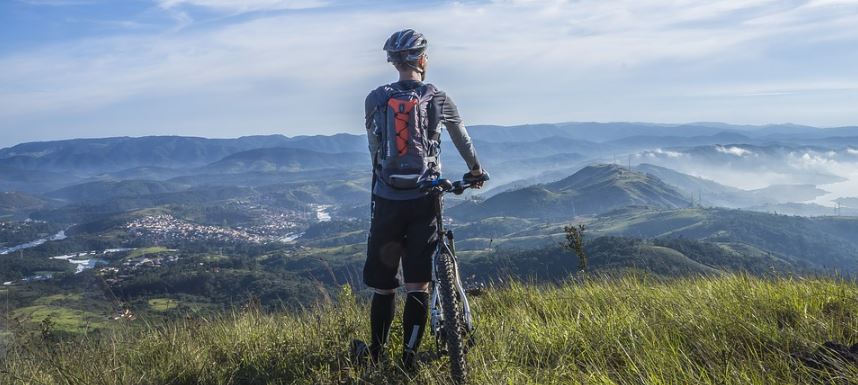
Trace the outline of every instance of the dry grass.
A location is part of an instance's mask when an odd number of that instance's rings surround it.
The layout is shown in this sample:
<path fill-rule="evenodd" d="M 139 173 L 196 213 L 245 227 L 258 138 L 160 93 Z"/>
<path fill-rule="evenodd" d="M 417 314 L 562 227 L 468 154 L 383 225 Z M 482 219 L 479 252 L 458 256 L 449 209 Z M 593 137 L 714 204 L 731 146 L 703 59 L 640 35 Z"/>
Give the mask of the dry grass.
<path fill-rule="evenodd" d="M 815 351 L 824 341 L 858 344 L 858 285 L 834 280 L 760 279 L 741 275 L 657 281 L 641 278 L 603 279 L 550 287 L 514 284 L 474 299 L 478 326 L 478 345 L 469 357 L 472 383 L 487 384 L 858 384 L 858 366 L 833 360 L 827 369 L 809 369 L 792 355 Z M 352 338 L 367 336 L 367 306 L 344 289 L 338 304 L 320 306 L 299 314 L 262 314 L 253 310 L 224 315 L 216 319 L 191 319 L 72 342 L 47 342 L 35 348 L 16 348 L 9 352 L 0 384 L 358 384 L 447 383 L 444 359 L 428 363 L 417 373 L 409 376 L 391 364 L 366 371 L 352 368 L 346 350 Z M 393 347 L 401 344 L 401 334 L 394 328 Z M 398 357 L 398 349 L 390 348 L 390 357 Z M 433 345 L 428 337 L 423 349 Z"/>

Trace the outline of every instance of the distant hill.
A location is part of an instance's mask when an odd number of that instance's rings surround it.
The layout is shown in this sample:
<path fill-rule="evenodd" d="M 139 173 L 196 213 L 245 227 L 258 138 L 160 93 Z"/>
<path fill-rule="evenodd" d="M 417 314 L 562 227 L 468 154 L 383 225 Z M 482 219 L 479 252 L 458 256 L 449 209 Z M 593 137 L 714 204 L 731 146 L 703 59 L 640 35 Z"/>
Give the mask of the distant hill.
<path fill-rule="evenodd" d="M 199 167 L 222 159 L 230 155 L 253 149 L 277 147 L 285 147 L 332 153 L 366 151 L 366 136 L 338 134 L 331 136 L 300 136 L 292 138 L 281 135 L 251 136 L 232 139 L 214 139 L 194 137 L 170 136 L 123 137 L 92 139 L 81 139 L 24 143 L 8 148 L 0 149 L 0 167 L 8 167 L 22 170 L 69 171 L 82 175 L 116 172 L 142 167 L 185 168 Z"/>
<path fill-rule="evenodd" d="M 854 208 L 858 208 L 858 197 L 843 197 L 835 200 L 835 201 L 845 207 Z"/>
<path fill-rule="evenodd" d="M 812 203 L 774 203 L 772 204 L 766 204 L 744 208 L 747 210 L 778 214 L 802 216 L 833 216 L 837 215 L 858 217 L 858 209 L 847 207 L 835 208 Z"/>
<path fill-rule="evenodd" d="M 729 272 L 742 272 L 768 276 L 773 271 L 801 273 L 809 270 L 805 264 L 798 262 L 791 262 L 752 248 L 737 249 L 714 243 L 684 238 L 644 239 L 610 236 L 603 236 L 588 241 L 585 248 L 588 258 L 588 270 L 592 272 L 611 274 L 626 270 L 645 271 L 650 274 L 670 277 L 721 274 Z M 561 278 L 579 270 L 577 256 L 555 244 L 549 243 L 544 246 L 527 249 L 511 249 L 485 255 L 463 263 L 463 272 L 486 276 L 512 276 L 524 279 L 535 278 L 546 280 Z"/>
<path fill-rule="evenodd" d="M 369 163 L 369 154 L 353 152 L 333 154 L 293 148 L 261 148 L 237 153 L 199 169 L 200 172 L 209 173 L 233 173 L 256 172 L 292 172 L 331 168 L 352 168 L 358 166 L 366 168 Z"/>
<path fill-rule="evenodd" d="M 687 238 L 739 247 L 752 246 L 756 249 L 770 253 L 791 262 L 800 262 L 819 269 L 837 269 L 854 272 L 858 271 L 858 217 L 824 217 L 810 218 L 728 209 L 691 209 L 669 210 L 625 209 L 605 214 L 592 221 L 591 227 L 592 233 L 647 238 Z"/>
<path fill-rule="evenodd" d="M 827 191 L 819 188 L 811 184 L 803 184 L 785 185 L 782 184 L 778 185 L 772 185 L 764 188 L 747 191 L 758 200 L 756 201 L 779 203 L 806 202 L 829 193 Z"/>
<path fill-rule="evenodd" d="M 0 160 L 0 191 L 18 191 L 30 193 L 40 193 L 53 190 L 77 181 L 80 179 L 71 173 L 46 171 L 42 170 L 26 170 L 2 165 L 2 160 Z"/>
<path fill-rule="evenodd" d="M 730 172 L 774 172 L 799 176 L 796 180 L 777 180 L 770 183 L 822 184 L 843 181 L 840 177 L 809 169 L 797 168 L 790 157 L 830 157 L 839 162 L 858 162 L 854 147 L 858 146 L 858 137 L 850 136 L 856 128 L 821 129 L 795 125 L 739 126 L 711 123 L 698 123 L 679 125 L 640 123 L 590 123 L 585 122 L 511 126 L 468 126 L 481 162 L 495 177 L 492 189 L 501 185 L 520 186 L 536 182 L 545 183 L 563 178 L 553 171 L 571 172 L 586 163 L 610 161 L 613 157 L 637 151 L 636 160 L 674 168 L 679 156 L 686 168 L 676 167 L 678 171 L 689 173 L 696 169 Z M 166 180 L 183 177 L 193 177 L 200 171 L 216 176 L 220 171 L 199 169 L 242 152 L 266 148 L 289 148 L 328 154 L 366 154 L 366 135 L 337 134 L 288 137 L 281 135 L 264 135 L 225 139 L 172 136 L 122 137 L 24 143 L 0 150 L 0 191 L 16 191 L 40 193 L 95 180 Z M 460 174 L 467 170 L 446 135 L 443 155 L 445 174 Z M 265 172 L 296 169 L 271 162 L 267 166 L 258 164 L 251 170 Z"/>
<path fill-rule="evenodd" d="M 340 133 L 342 134 L 329 135 L 297 136 L 289 139 L 277 147 L 297 148 L 319 152 L 331 153 L 368 152 L 368 143 L 366 135 L 359 135 Z"/>
<path fill-rule="evenodd" d="M 626 206 L 639 205 L 661 208 L 687 207 L 690 203 L 682 194 L 652 175 L 636 172 L 614 165 L 602 165 L 587 166 L 571 176 L 553 183 L 528 187 L 498 194 L 480 203 L 467 203 L 457 207 L 454 214 L 462 218 L 484 218 L 496 216 L 511 216 L 525 218 L 569 218 L 579 215 L 598 214 Z"/>
<path fill-rule="evenodd" d="M 606 146 L 594 142 L 559 136 L 552 136 L 543 138 L 534 137 L 519 141 L 499 142 L 486 141 L 475 139 L 474 143 L 479 155 L 498 160 L 525 159 L 529 159 L 567 153 L 592 154 L 603 150 Z"/>
<path fill-rule="evenodd" d="M 751 267 L 774 266 L 782 271 L 819 270 L 858 273 L 858 216 L 803 217 L 721 208 L 697 208 L 663 209 L 629 206 L 589 218 L 577 218 L 586 224 L 590 239 L 606 236 L 647 239 L 682 239 L 711 243 L 742 257 L 735 260 L 744 260 L 751 257 L 758 258 L 757 262 L 749 262 L 736 268 L 747 270 Z M 480 251 L 491 250 L 530 250 L 558 244 L 564 240 L 563 225 L 572 221 L 571 217 L 522 219 L 512 216 L 501 216 L 480 220 L 475 213 L 469 212 L 456 217 L 462 222 L 469 221 L 454 230 L 468 235 L 459 239 L 459 249 Z M 447 211 L 451 213 L 461 212 L 460 205 Z M 770 259 L 780 261 L 775 264 Z"/>
<path fill-rule="evenodd" d="M 730 143 L 757 143 L 762 141 L 733 131 L 724 131 L 712 135 L 696 136 L 654 136 L 636 135 L 610 141 L 606 143 L 619 150 L 632 151 L 637 151 L 643 149 L 663 147 L 684 147 Z"/>
<path fill-rule="evenodd" d="M 154 166 L 141 166 L 103 174 L 93 176 L 94 179 L 111 180 L 127 180 L 131 179 L 142 180 L 164 180 L 177 177 L 188 174 L 188 171 L 183 171 L 178 169 Z"/>
<path fill-rule="evenodd" d="M 741 207 L 747 203 L 754 204 L 751 202 L 746 202 L 745 191 L 729 186 L 724 185 L 708 179 L 693 176 L 664 167 L 644 163 L 634 167 L 638 171 L 654 175 L 666 183 L 677 188 L 685 196 L 689 197 L 693 195 L 696 200 L 700 197 L 705 197 L 706 205 L 726 207 Z"/>
<path fill-rule="evenodd" d="M 170 182 L 139 180 L 127 180 L 123 181 L 102 181 L 90 182 L 71 186 L 45 194 L 50 197 L 60 199 L 77 202 L 86 202 L 110 200 L 120 198 L 130 198 L 158 194 L 171 193 L 186 190 L 189 186 Z"/>
<path fill-rule="evenodd" d="M 167 136 L 150 136 L 137 138 L 124 137 L 96 139 L 81 139 L 60 141 L 24 143 L 10 148 L 0 150 L 0 164 L 30 170 L 73 171 L 77 173 L 117 171 L 134 167 L 149 166 L 170 167 L 174 166 L 193 167 L 216 161 L 231 154 L 264 145 L 275 146 L 285 141 L 285 137 L 279 136 L 242 138 L 236 139 L 211 139 L 191 137 Z"/>
<path fill-rule="evenodd" d="M 170 182 L 199 186 L 261 186 L 285 183 L 312 183 L 336 180 L 368 180 L 372 176 L 368 170 L 369 165 L 362 168 L 344 169 L 317 169 L 293 172 L 278 171 L 274 172 L 255 172 L 229 173 L 213 170 L 200 174 L 193 174 L 169 179 Z"/>
<path fill-rule="evenodd" d="M 46 199 L 20 192 L 0 192 L 0 217 L 10 215 L 21 214 L 25 214 L 30 211 L 41 209 L 56 204 L 56 202 L 52 202 Z"/>
<path fill-rule="evenodd" d="M 476 140 L 500 142 L 532 141 L 536 139 L 558 136 L 598 142 L 609 142 L 631 137 L 682 137 L 686 138 L 733 134 L 764 140 L 799 139 L 811 139 L 838 136 L 846 137 L 858 135 L 858 127 L 821 128 L 791 124 L 749 125 L 738 125 L 704 122 L 680 124 L 666 124 L 631 122 L 567 122 L 563 123 L 530 124 L 510 126 L 482 125 L 469 126 L 469 131 Z M 714 143 L 726 144 L 722 140 Z"/>
<path fill-rule="evenodd" d="M 531 124 L 511 126 L 470 126 L 469 131 L 475 139 L 486 141 L 503 142 L 514 142 L 529 141 L 551 137 L 563 137 L 596 142 L 609 141 L 637 135 L 654 136 L 700 136 L 713 135 L 728 129 L 726 128 L 692 124 L 686 125 L 674 125 L 642 123 L 612 122 L 608 123 L 588 122 L 571 122 L 567 123 L 543 124 Z"/>

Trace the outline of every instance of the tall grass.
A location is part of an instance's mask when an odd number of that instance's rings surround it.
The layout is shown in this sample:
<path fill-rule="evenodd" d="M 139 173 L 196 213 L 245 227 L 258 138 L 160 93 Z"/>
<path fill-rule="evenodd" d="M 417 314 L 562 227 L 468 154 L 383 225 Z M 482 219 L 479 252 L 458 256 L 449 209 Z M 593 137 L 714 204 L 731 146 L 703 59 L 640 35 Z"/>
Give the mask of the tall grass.
<path fill-rule="evenodd" d="M 824 341 L 858 344 L 858 285 L 829 279 L 762 279 L 739 275 L 659 281 L 637 277 L 592 280 L 548 287 L 515 283 L 474 298 L 478 343 L 469 356 L 472 383 L 487 384 L 807 384 L 858 383 L 858 366 L 833 359 L 822 369 L 810 369 L 793 356 L 814 352 Z M 188 319 L 135 331 L 118 332 L 85 341 L 45 343 L 37 347 L 14 348 L 6 359 L 0 381 L 4 384 L 355 384 L 449 383 L 443 359 L 425 363 L 417 373 L 405 373 L 392 363 L 365 370 L 350 366 L 347 351 L 350 340 L 368 334 L 367 306 L 345 289 L 336 304 L 323 305 L 299 314 L 263 314 L 254 310 L 227 314 L 215 319 Z M 402 336 L 395 327 L 389 356 L 397 358 Z M 424 350 L 434 344 L 427 334 Z"/>

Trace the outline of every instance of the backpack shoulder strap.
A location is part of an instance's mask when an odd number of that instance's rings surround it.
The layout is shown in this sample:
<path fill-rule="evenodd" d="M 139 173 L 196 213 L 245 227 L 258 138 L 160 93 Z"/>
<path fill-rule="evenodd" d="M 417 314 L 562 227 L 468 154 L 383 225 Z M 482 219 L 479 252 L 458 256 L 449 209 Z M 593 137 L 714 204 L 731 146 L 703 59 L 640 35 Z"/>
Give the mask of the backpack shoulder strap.
<path fill-rule="evenodd" d="M 367 117 L 368 119 L 372 119 L 378 122 L 382 122 L 384 119 L 377 119 L 376 115 L 381 111 L 382 111 L 386 108 L 388 100 L 394 91 L 394 88 L 390 85 L 383 85 L 376 88 L 373 92 L 375 99 L 375 105 Z M 381 131 L 383 128 L 376 125 L 374 132 L 374 134 L 377 138 L 380 144 L 375 154 L 372 154 L 373 166 L 374 170 L 380 167 L 380 160 L 379 162 L 380 153 L 383 148 L 382 140 L 383 140 Z M 375 178 L 375 171 L 373 175 Z"/>
<path fill-rule="evenodd" d="M 370 116 L 374 115 L 377 112 L 386 104 L 391 94 L 391 87 L 388 85 L 383 85 L 373 90 L 372 94 L 374 94 L 375 102 L 376 102 L 374 108 L 369 115 Z"/>
<path fill-rule="evenodd" d="M 421 102 L 425 100 L 430 100 L 438 93 L 438 89 L 432 84 L 431 83 L 427 83 L 422 86 L 423 90 L 421 92 Z"/>
<path fill-rule="evenodd" d="M 433 100 L 435 96 L 440 92 L 432 83 L 427 83 L 422 86 L 420 94 L 420 103 L 428 103 L 426 108 L 428 125 L 427 129 L 428 133 L 428 138 L 436 142 L 440 140 L 441 133 L 437 126 L 440 120 L 435 117 L 437 113 Z"/>

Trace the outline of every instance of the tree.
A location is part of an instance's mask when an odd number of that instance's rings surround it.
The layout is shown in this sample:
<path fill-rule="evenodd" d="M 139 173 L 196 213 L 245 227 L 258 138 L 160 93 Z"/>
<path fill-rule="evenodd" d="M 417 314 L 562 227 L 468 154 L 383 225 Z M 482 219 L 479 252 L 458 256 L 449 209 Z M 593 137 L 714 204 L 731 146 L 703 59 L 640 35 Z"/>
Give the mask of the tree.
<path fill-rule="evenodd" d="M 566 240 L 564 247 L 578 256 L 579 260 L 578 266 L 580 271 L 585 271 L 587 266 L 587 257 L 584 248 L 585 230 L 587 229 L 583 223 L 578 225 L 570 225 L 564 226 L 564 229 Z"/>

